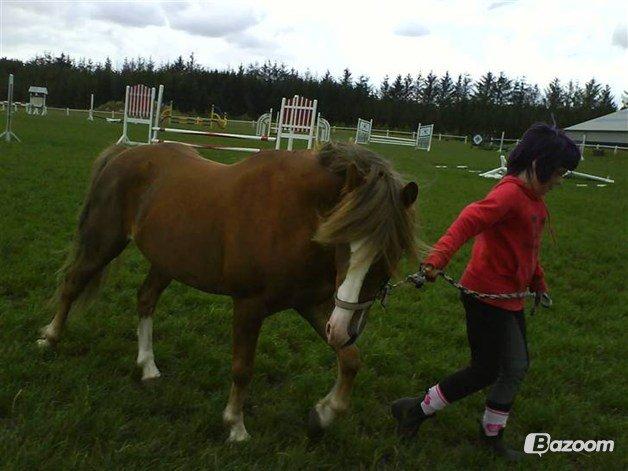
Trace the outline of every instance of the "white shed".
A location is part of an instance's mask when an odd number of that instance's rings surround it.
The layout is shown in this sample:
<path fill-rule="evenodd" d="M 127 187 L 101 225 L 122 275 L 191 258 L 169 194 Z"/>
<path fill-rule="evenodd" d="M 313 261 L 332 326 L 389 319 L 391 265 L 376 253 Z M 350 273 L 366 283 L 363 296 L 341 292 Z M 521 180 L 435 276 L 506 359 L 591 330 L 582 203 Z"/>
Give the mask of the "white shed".
<path fill-rule="evenodd" d="M 46 102 L 46 98 L 48 91 L 46 87 L 31 86 L 28 91 L 30 96 L 29 101 L 27 105 L 26 110 L 28 114 L 43 115 L 47 114 Z"/>
<path fill-rule="evenodd" d="M 565 128 L 566 134 L 576 141 L 580 142 L 584 139 L 588 144 L 615 145 L 624 146 L 628 145 L 628 108 L 627 108 L 596 118 Z"/>

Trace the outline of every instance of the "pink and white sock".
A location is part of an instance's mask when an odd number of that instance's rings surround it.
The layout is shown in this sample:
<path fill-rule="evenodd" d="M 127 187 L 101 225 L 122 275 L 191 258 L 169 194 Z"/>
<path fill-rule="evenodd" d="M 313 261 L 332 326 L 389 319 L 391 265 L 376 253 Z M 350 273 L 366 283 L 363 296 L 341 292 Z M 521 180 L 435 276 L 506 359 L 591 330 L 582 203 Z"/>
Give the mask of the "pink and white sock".
<path fill-rule="evenodd" d="M 421 408 L 426 415 L 432 415 L 437 411 L 442 409 L 449 404 L 441 390 L 438 384 L 437 384 L 428 390 L 421 404 Z"/>
<path fill-rule="evenodd" d="M 498 435 L 499 431 L 505 427 L 508 417 L 509 413 L 500 411 L 486 407 L 483 418 L 482 423 L 484 431 L 487 436 L 494 436 Z"/>

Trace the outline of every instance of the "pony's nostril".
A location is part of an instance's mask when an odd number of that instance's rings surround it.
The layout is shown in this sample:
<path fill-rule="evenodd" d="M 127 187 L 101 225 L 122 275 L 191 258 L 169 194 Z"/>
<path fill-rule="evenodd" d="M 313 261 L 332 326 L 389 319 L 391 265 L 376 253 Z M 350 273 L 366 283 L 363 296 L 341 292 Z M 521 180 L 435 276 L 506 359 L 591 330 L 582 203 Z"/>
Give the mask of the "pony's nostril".
<path fill-rule="evenodd" d="M 326 335 L 329 337 L 331 333 L 332 328 L 330 323 L 329 321 L 326 325 Z"/>

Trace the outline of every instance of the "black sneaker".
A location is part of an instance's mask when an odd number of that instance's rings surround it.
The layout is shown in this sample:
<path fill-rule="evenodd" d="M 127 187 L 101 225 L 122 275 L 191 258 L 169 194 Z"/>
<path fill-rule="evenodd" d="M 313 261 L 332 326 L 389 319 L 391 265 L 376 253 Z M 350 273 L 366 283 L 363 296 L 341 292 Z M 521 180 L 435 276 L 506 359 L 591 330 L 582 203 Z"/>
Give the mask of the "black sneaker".
<path fill-rule="evenodd" d="M 483 426 L 480 422 L 480 428 L 479 433 L 481 442 L 490 450 L 496 455 L 510 462 L 514 462 L 522 460 L 523 456 L 521 452 L 517 451 L 506 446 L 503 440 L 503 435 L 504 429 L 501 429 L 496 436 L 487 436 Z"/>
<path fill-rule="evenodd" d="M 407 438 L 412 438 L 416 435 L 421 424 L 427 419 L 434 415 L 426 415 L 423 411 L 421 407 L 422 398 L 418 397 L 407 397 L 399 399 L 392 403 L 391 408 L 392 416 L 397 420 L 397 434 L 402 437 Z"/>

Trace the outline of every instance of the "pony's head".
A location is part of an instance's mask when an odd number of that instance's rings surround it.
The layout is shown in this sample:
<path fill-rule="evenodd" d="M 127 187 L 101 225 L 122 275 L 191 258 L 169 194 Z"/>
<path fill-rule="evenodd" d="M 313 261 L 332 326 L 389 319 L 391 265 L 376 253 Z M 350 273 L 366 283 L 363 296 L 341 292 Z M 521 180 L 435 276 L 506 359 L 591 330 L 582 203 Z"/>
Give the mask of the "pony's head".
<path fill-rule="evenodd" d="M 313 239 L 319 243 L 336 246 L 336 305 L 327 324 L 327 341 L 336 348 L 352 344 L 363 330 L 368 310 L 394 272 L 403 254 L 416 255 L 413 205 L 418 195 L 418 186 L 415 182 L 406 183 L 384 158 L 360 146 L 350 144 L 335 143 L 323 145 L 318 154 L 319 162 L 333 173 L 342 177 L 345 181 L 340 201 L 323 220 Z"/>

